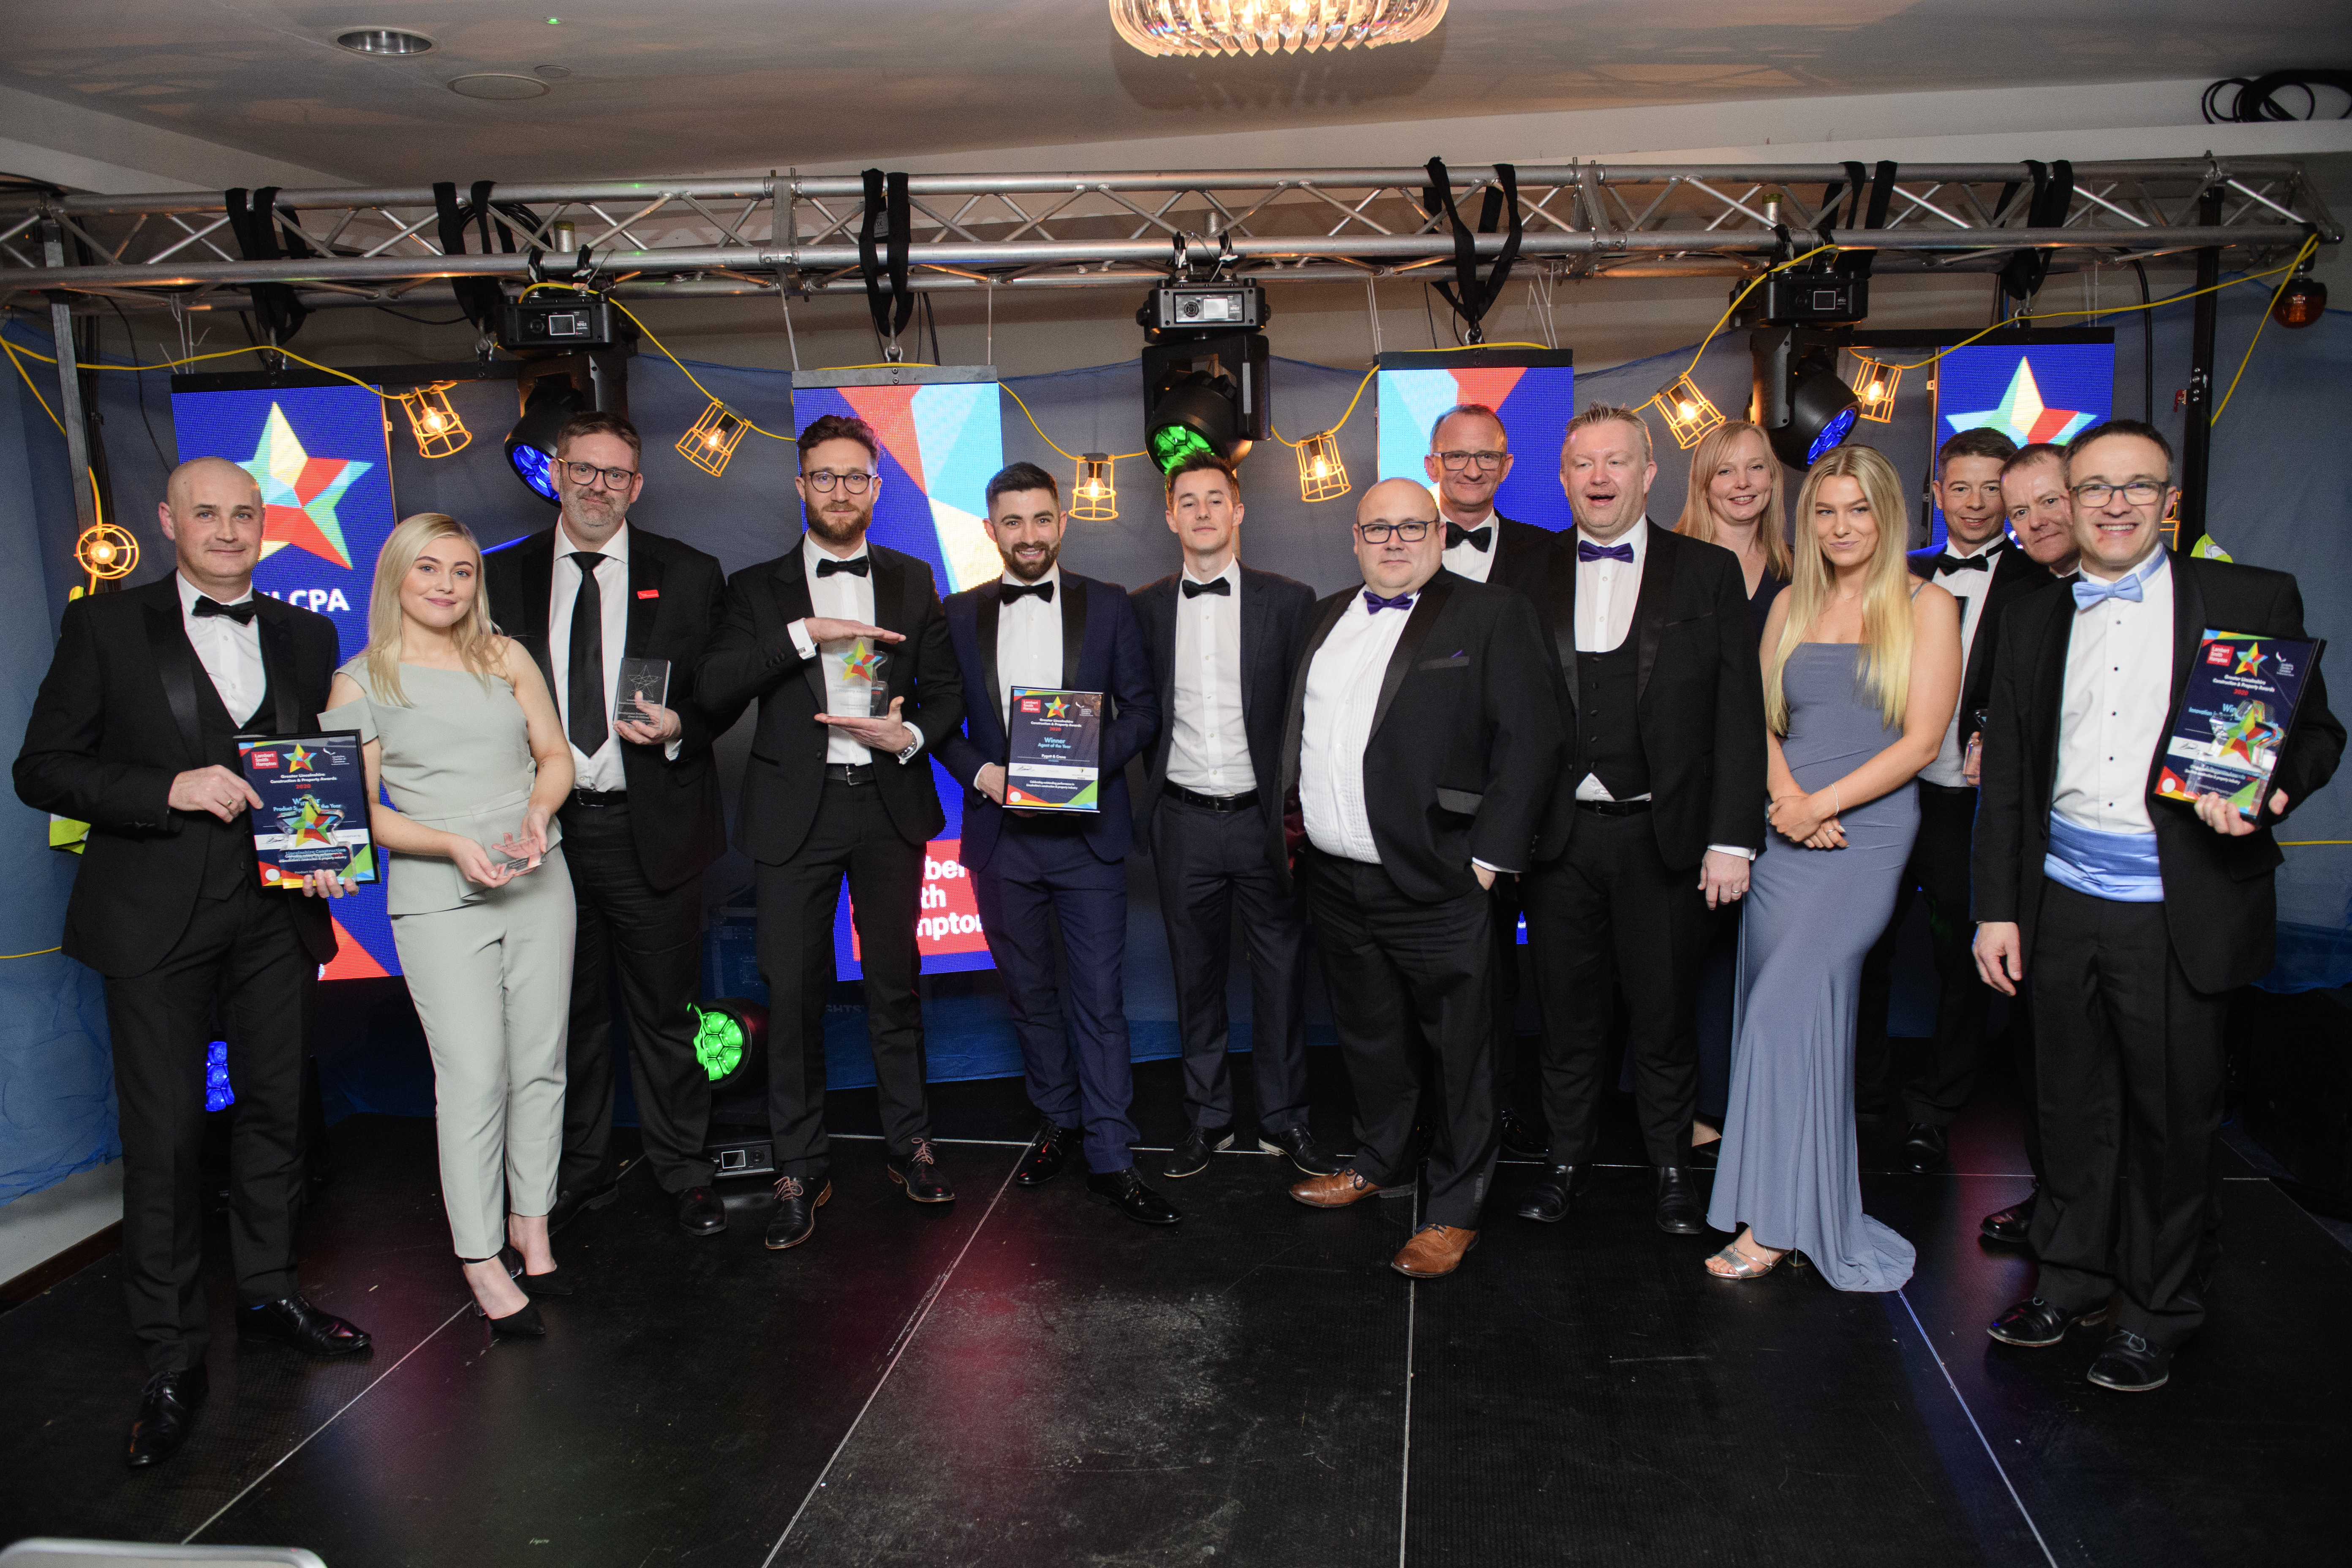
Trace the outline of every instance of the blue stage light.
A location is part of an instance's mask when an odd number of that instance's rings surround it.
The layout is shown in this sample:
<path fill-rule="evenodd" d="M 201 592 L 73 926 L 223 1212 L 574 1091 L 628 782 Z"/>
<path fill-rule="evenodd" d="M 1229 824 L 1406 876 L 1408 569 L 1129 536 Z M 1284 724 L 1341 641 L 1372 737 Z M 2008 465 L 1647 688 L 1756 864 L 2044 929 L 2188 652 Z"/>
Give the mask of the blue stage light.
<path fill-rule="evenodd" d="M 226 1042 L 215 1040 L 208 1044 L 205 1068 L 205 1108 L 207 1112 L 217 1112 L 235 1105 L 236 1099 L 227 1068 Z"/>
<path fill-rule="evenodd" d="M 1858 417 L 1858 410 L 1848 408 L 1833 416 L 1809 446 L 1806 459 L 1808 468 L 1822 456 L 1843 443 L 1853 429 Z"/>

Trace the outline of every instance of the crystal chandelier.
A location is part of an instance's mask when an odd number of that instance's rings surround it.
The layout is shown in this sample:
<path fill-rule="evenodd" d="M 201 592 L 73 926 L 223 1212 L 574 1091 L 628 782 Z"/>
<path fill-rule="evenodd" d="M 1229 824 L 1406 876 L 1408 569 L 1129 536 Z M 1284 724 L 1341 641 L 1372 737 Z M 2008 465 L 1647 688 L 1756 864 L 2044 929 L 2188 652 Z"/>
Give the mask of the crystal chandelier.
<path fill-rule="evenodd" d="M 1446 14 L 1448 0 L 1108 0 L 1115 29 L 1127 42 L 1148 55 L 1192 57 L 1366 47 L 1413 41 L 1432 32 Z"/>

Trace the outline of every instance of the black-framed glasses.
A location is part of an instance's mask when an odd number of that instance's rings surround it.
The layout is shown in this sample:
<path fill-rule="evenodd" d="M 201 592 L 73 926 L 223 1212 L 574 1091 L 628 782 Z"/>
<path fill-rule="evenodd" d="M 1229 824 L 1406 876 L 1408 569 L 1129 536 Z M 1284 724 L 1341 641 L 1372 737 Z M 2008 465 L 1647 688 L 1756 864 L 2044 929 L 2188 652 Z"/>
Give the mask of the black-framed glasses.
<path fill-rule="evenodd" d="M 2136 506 L 2154 505 L 2163 498 L 2166 487 L 2158 483 L 2143 479 L 2135 479 L 2119 486 L 2095 481 L 2073 487 L 2071 492 L 2079 504 L 2093 509 L 2104 507 L 2119 489 L 2127 503 Z"/>
<path fill-rule="evenodd" d="M 1376 522 L 1356 524 L 1359 535 L 1367 542 L 1377 544 L 1387 542 L 1392 532 L 1406 542 L 1418 542 L 1427 538 L 1434 524 L 1431 521 L 1416 520 L 1395 523 Z"/>
<path fill-rule="evenodd" d="M 1444 470 L 1450 472 L 1461 472 L 1475 466 L 1478 470 L 1485 471 L 1499 468 L 1507 459 L 1507 452 L 1491 450 L 1447 450 L 1436 453 Z"/>
<path fill-rule="evenodd" d="M 831 492 L 837 483 L 848 495 L 865 494 L 877 476 L 866 471 L 835 472 L 829 470 L 805 471 L 802 477 L 814 489 L 823 494 Z"/>
<path fill-rule="evenodd" d="M 566 461 L 562 465 L 567 478 L 574 485 L 587 487 L 601 481 L 605 486 L 615 490 L 625 489 L 631 480 L 637 477 L 638 470 L 618 468 L 603 468 L 584 462 Z"/>

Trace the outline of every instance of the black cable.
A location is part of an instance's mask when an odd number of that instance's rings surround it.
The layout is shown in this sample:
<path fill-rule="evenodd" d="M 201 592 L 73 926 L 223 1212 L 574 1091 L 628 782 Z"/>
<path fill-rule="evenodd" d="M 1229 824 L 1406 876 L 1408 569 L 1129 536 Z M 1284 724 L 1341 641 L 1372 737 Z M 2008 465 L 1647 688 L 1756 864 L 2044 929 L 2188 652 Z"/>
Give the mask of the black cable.
<path fill-rule="evenodd" d="M 1430 289 L 1428 285 L 1424 282 L 1424 309 L 1432 349 L 1435 350 L 1438 346 L 1434 329 L 1433 310 L 1430 301 Z"/>
<path fill-rule="evenodd" d="M 420 324 L 443 326 L 466 323 L 469 318 L 462 314 L 455 318 L 440 319 L 426 318 L 412 315 L 389 306 L 374 305 L 374 309 L 400 319 Z"/>
<path fill-rule="evenodd" d="M 2144 264 L 2135 259 L 2131 264 L 2137 277 L 2143 309 L 2138 312 L 2143 331 L 2144 422 L 2153 424 L 2153 310 L 2148 308 L 2150 301 L 2150 289 Z"/>
<path fill-rule="evenodd" d="M 134 367 L 134 385 L 142 423 L 160 465 L 168 476 L 173 466 L 163 455 L 153 429 L 144 398 L 144 371 L 136 344 L 134 332 L 119 301 L 110 296 L 108 301 L 119 318 L 125 332 L 127 344 Z"/>
<path fill-rule="evenodd" d="M 2224 78 L 2206 87 L 2200 104 L 2207 123 L 2251 123 L 2308 121 L 2316 118 L 2315 87 L 2327 87 L 2347 95 L 2347 106 L 2336 119 L 2352 118 L 2352 69 L 2299 69 L 2270 72 L 2253 79 Z M 2289 88 L 2303 90 L 2307 98 L 2305 112 L 2294 115 L 2275 100 L 2275 94 Z"/>
<path fill-rule="evenodd" d="M 936 321 L 935 296 L 929 291 L 918 296 L 929 331 L 934 365 L 945 363 L 940 351 Z"/>

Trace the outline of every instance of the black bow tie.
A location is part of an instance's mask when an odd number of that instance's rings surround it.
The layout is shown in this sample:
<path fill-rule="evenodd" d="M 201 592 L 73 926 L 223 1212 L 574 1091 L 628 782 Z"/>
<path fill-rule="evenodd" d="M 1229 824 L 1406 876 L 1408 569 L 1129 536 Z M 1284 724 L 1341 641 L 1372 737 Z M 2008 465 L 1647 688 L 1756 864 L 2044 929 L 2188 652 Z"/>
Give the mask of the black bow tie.
<path fill-rule="evenodd" d="M 846 560 L 827 558 L 820 561 L 817 566 L 817 577 L 822 578 L 842 573 L 851 574 L 865 577 L 869 575 L 870 556 L 861 556 Z"/>
<path fill-rule="evenodd" d="M 226 616 L 233 619 L 241 625 L 250 625 L 257 613 L 257 601 L 249 598 L 234 605 L 225 605 L 201 595 L 194 603 L 193 614 L 198 617 Z"/>
<path fill-rule="evenodd" d="M 1445 549 L 1452 550 L 1466 542 L 1482 553 L 1489 552 L 1492 543 L 1493 529 L 1491 525 L 1482 525 L 1475 529 L 1465 529 L 1457 523 L 1448 521 L 1446 527 Z"/>
<path fill-rule="evenodd" d="M 1033 595 L 1049 605 L 1055 597 L 1055 582 L 1049 580 L 1029 584 L 1001 584 L 1001 598 L 1003 603 L 1010 604 L 1024 596 Z"/>
<path fill-rule="evenodd" d="M 1937 574 L 1963 571 L 1989 571 L 1993 563 L 1992 558 L 1996 552 L 1989 551 L 1980 554 L 1969 557 L 1958 557 L 1946 551 L 1935 558 L 1934 568 Z"/>
<path fill-rule="evenodd" d="M 1204 583 L 1196 582 L 1188 577 L 1181 582 L 1182 596 L 1188 600 L 1205 594 L 1231 597 L 1231 584 L 1228 579 L 1222 577 Z"/>

